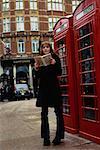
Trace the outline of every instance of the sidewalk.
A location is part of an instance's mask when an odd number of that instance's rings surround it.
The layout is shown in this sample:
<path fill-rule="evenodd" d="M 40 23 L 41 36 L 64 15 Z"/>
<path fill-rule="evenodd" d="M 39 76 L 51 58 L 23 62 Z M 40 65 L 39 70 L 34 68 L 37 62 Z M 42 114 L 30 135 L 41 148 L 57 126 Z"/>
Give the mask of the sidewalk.
<path fill-rule="evenodd" d="M 79 135 L 74 135 L 66 132 L 65 135 L 64 143 L 58 146 L 53 146 L 52 144 L 49 146 L 43 146 L 43 141 L 40 137 L 40 115 L 41 109 L 35 107 L 35 99 L 31 99 L 33 100 L 18 101 L 12 102 L 0 102 L 0 150 L 43 150 L 41 149 L 57 150 L 100 150 L 100 145 L 97 144 L 85 139 L 78 136 Z M 51 141 L 52 141 L 55 135 L 56 126 L 55 125 L 55 115 L 53 111 L 54 110 L 50 108 L 49 111 L 49 119 L 50 127 Z"/>

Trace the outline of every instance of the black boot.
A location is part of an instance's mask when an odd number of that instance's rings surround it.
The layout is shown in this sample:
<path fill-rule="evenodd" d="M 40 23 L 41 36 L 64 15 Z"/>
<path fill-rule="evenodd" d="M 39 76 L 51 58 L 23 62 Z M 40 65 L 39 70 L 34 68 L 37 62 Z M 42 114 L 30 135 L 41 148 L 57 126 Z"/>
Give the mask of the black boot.
<path fill-rule="evenodd" d="M 43 147 L 44 146 L 50 146 L 50 140 L 48 139 L 44 139 Z"/>
<path fill-rule="evenodd" d="M 61 144 L 61 138 L 57 137 L 55 137 L 53 141 L 52 140 L 53 145 L 57 145 Z"/>

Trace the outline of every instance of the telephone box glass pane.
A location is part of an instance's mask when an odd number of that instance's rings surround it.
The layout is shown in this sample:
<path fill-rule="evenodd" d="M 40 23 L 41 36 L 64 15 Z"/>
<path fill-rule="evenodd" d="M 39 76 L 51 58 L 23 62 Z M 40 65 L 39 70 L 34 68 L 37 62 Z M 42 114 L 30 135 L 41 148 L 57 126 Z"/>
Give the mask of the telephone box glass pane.
<path fill-rule="evenodd" d="M 65 55 L 65 47 L 61 48 L 58 52 L 60 58 L 61 57 Z"/>
<path fill-rule="evenodd" d="M 65 46 L 65 38 L 61 39 L 59 42 L 58 40 L 57 47 L 59 48 Z"/>
<path fill-rule="evenodd" d="M 68 79 L 65 75 L 65 77 L 62 76 L 59 80 L 60 85 L 64 85 L 68 84 Z"/>
<path fill-rule="evenodd" d="M 68 74 L 68 70 L 65 65 L 63 68 L 62 66 L 62 75 L 67 75 Z"/>
<path fill-rule="evenodd" d="M 92 58 L 94 56 L 93 49 L 94 48 L 88 48 L 84 50 L 82 50 L 79 54 L 79 60 L 83 60 L 85 59 Z"/>
<path fill-rule="evenodd" d="M 91 32 L 92 30 L 90 22 L 89 24 L 87 24 L 81 28 L 79 30 L 79 36 L 81 37 Z"/>
<path fill-rule="evenodd" d="M 62 96 L 63 104 L 69 105 L 67 104 L 69 104 L 69 97 L 67 96 Z"/>
<path fill-rule="evenodd" d="M 68 87 L 64 86 L 62 86 L 61 89 L 62 94 L 68 94 Z"/>
<path fill-rule="evenodd" d="M 59 56 L 59 57 L 63 56 L 63 52 L 61 48 L 58 52 Z"/>
<path fill-rule="evenodd" d="M 70 107 L 68 106 L 63 106 L 63 113 L 66 114 L 70 114 Z"/>
<path fill-rule="evenodd" d="M 66 55 L 66 50 L 67 52 L 65 45 L 65 38 L 61 39 L 61 40 L 57 42 L 57 46 L 58 52 L 59 57 L 61 57 L 65 55 Z"/>
<path fill-rule="evenodd" d="M 67 58 L 63 57 L 59 60 L 61 60 L 61 67 L 65 66 L 66 64 L 66 59 Z"/>
<path fill-rule="evenodd" d="M 90 109 L 85 109 L 84 112 L 84 118 L 94 120 L 96 119 L 95 111 Z"/>
<path fill-rule="evenodd" d="M 89 73 L 85 73 L 81 75 L 81 83 L 95 83 L 96 81 L 95 74 L 92 72 L 87 72 Z"/>
<path fill-rule="evenodd" d="M 82 100 L 83 102 L 82 103 L 84 107 L 96 108 L 95 107 L 95 98 L 93 97 L 83 97 Z"/>
<path fill-rule="evenodd" d="M 84 95 L 95 95 L 96 94 L 95 91 L 95 85 L 82 85 L 81 88 L 81 93 Z"/>
<path fill-rule="evenodd" d="M 80 40 L 80 47 L 79 45 L 80 49 L 81 49 L 91 45 L 91 44 L 90 40 L 91 42 L 90 35 Z"/>
<path fill-rule="evenodd" d="M 79 64 L 82 66 L 82 72 L 87 71 L 93 70 L 94 68 L 94 60 L 90 60 L 86 61 L 81 63 L 83 64 Z"/>

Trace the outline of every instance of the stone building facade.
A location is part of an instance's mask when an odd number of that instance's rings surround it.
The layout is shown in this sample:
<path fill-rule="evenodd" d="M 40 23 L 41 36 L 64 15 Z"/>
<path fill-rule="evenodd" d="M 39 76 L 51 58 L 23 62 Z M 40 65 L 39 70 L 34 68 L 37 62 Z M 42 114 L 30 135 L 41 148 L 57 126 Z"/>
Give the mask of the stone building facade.
<path fill-rule="evenodd" d="M 51 0 L 6 0 L 0 0 L 0 69 L 1 73 L 0 74 L 5 73 L 9 75 L 13 81 L 14 85 L 20 82 L 20 80 L 24 79 L 24 77 L 20 77 L 21 72 L 25 73 L 27 75 L 25 75 L 27 79 L 27 82 L 33 89 L 32 72 L 34 61 L 33 57 L 39 53 L 39 46 L 41 42 L 41 41 L 46 40 L 50 41 L 53 46 L 53 27 L 56 22 L 60 18 L 64 16 L 69 15 L 72 13 L 72 1 L 70 0 L 59 0 L 55 1 Z"/>

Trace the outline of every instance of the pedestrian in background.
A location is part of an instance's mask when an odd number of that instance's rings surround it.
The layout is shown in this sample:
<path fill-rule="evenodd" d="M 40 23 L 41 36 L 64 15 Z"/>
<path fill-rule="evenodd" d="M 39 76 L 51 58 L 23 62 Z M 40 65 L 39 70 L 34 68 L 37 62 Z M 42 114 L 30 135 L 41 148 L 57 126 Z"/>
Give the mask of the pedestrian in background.
<path fill-rule="evenodd" d="M 35 62 L 34 67 L 36 71 L 36 75 L 39 80 L 39 89 L 37 97 L 36 105 L 37 107 L 41 107 L 41 138 L 45 138 L 44 139 L 43 145 L 45 146 L 49 146 L 50 144 L 50 134 L 48 118 L 48 107 L 53 107 L 56 115 L 56 123 L 57 121 L 56 130 L 56 134 L 54 140 L 51 142 L 55 145 L 59 145 L 61 143 L 61 139 L 64 139 L 64 124 L 62 110 L 62 102 L 60 88 L 57 76 L 61 75 L 62 70 L 61 69 L 61 65 L 59 57 L 54 53 L 52 48 L 49 42 L 47 41 L 43 41 L 45 42 L 41 43 L 40 51 L 40 55 L 45 55 L 51 53 L 51 57 L 52 56 L 50 61 L 50 65 L 44 66 L 39 66 L 38 62 Z"/>

